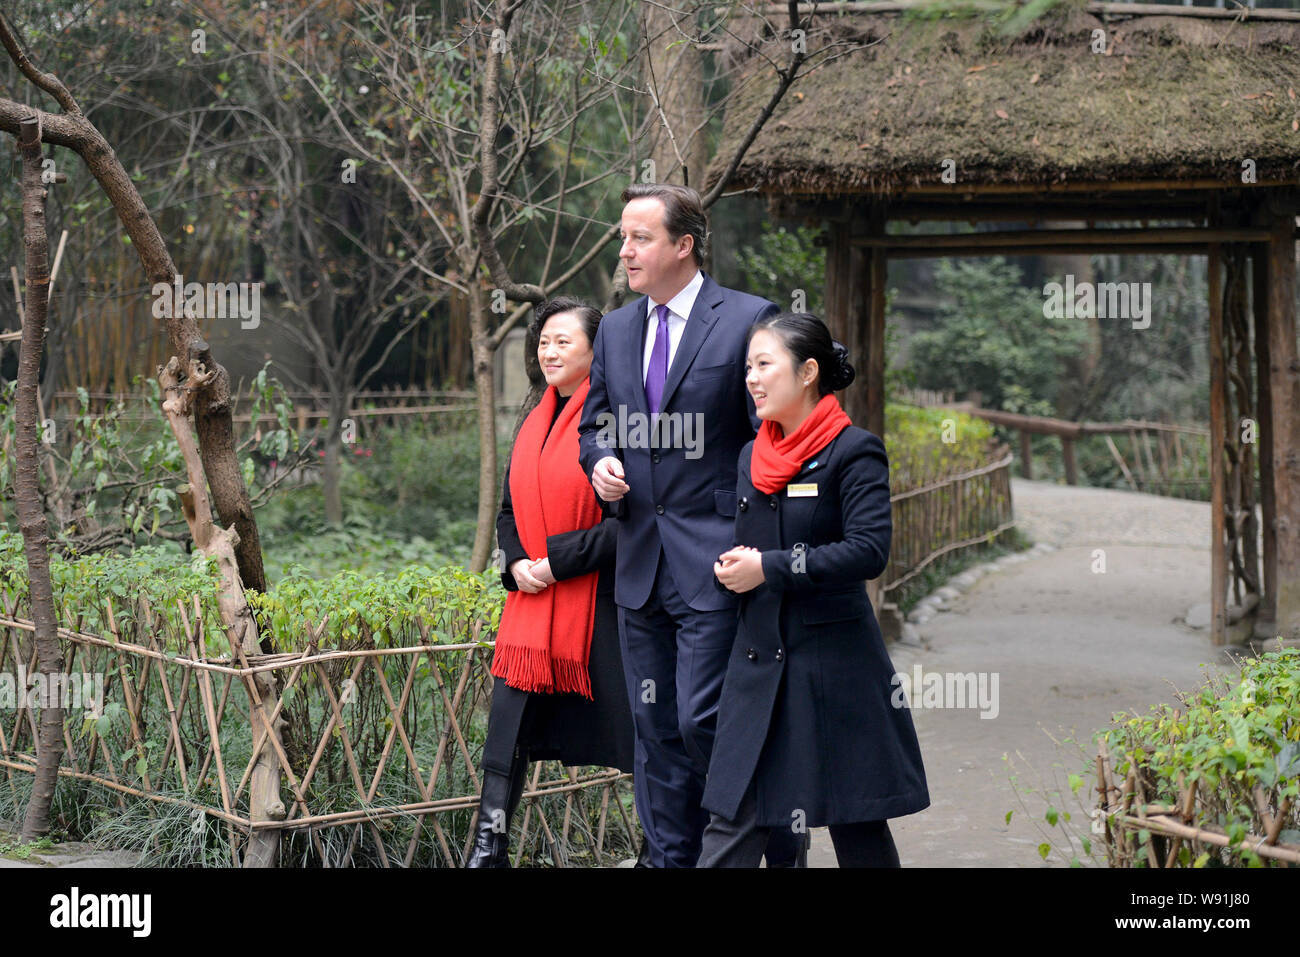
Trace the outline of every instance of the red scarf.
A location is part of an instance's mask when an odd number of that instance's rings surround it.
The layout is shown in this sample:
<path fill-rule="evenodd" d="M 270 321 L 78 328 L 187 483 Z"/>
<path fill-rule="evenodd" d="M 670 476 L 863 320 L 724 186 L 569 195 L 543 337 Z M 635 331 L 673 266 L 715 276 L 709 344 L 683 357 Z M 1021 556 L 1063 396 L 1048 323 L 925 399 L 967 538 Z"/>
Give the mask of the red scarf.
<path fill-rule="evenodd" d="M 551 386 L 521 426 L 511 455 L 509 484 L 513 513 L 522 546 L 531 558 L 547 555 L 547 536 L 592 527 L 600 521 L 601 513 L 589 481 L 579 463 L 578 424 L 591 379 L 586 378 L 575 391 L 551 428 L 559 393 Z M 577 692 L 591 699 L 588 658 L 595 611 L 598 571 L 554 583 L 537 594 L 509 591 L 497 636 L 491 674 L 504 679 L 509 686 L 530 692 Z"/>
<path fill-rule="evenodd" d="M 822 397 L 807 418 L 789 436 L 783 435 L 780 425 L 770 419 L 764 420 L 754 442 L 751 463 L 751 481 L 755 488 L 769 495 L 780 491 L 801 468 L 803 463 L 825 447 L 845 428 L 852 424 L 850 418 L 842 409 L 832 392 Z"/>

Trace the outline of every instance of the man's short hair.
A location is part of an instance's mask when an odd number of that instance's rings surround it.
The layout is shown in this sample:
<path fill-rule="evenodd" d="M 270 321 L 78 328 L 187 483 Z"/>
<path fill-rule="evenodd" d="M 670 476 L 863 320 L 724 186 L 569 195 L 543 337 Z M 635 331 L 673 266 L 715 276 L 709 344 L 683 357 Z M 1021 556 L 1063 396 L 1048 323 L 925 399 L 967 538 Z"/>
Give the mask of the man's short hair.
<path fill-rule="evenodd" d="M 697 266 L 702 267 L 704 262 L 704 252 L 707 233 L 707 219 L 699 193 L 691 187 L 664 183 L 636 183 L 625 188 L 622 193 L 623 203 L 640 198 L 656 198 L 665 206 L 664 224 L 673 243 L 684 235 L 690 235 L 693 239 L 693 253 Z"/>

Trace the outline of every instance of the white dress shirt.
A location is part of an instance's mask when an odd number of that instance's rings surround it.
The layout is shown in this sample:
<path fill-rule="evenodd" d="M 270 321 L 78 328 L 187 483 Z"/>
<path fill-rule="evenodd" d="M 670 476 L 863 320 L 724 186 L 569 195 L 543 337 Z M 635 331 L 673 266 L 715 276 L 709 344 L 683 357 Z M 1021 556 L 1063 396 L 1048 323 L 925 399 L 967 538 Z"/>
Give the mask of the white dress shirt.
<path fill-rule="evenodd" d="M 669 336 L 668 367 L 671 370 L 677 348 L 681 340 L 686 323 L 703 283 L 703 274 L 698 268 L 692 279 L 670 300 L 666 304 L 669 310 L 667 323 Z M 643 386 L 648 376 L 648 371 L 657 335 L 658 319 L 656 308 L 660 304 L 648 297 L 646 321 L 648 325 L 643 356 Z"/>

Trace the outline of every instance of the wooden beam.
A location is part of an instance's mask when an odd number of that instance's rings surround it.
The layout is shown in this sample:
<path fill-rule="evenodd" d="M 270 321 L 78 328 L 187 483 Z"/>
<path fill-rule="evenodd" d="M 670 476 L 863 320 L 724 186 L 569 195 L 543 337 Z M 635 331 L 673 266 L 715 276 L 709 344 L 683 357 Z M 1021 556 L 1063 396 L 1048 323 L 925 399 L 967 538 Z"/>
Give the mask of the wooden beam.
<path fill-rule="evenodd" d="M 1225 190 L 1225 178 L 1201 177 L 1184 179 L 1168 178 L 1162 179 L 1060 182 L 1051 184 L 1031 183 L 964 183 L 949 185 L 936 182 L 917 186 L 879 184 L 874 187 L 864 185 L 847 194 L 853 196 L 875 196 L 892 201 L 905 197 L 935 196 L 956 199 L 981 195 L 993 195 L 1026 197 L 1027 201 L 1063 194 L 1095 193 L 1101 196 L 1121 192 L 1144 192 L 1161 193 L 1196 190 L 1219 194 Z M 756 187 L 759 193 L 778 193 L 787 197 L 824 197 L 829 193 L 825 187 L 782 184 L 778 187 Z M 1233 183 L 1231 189 L 1243 191 L 1296 187 L 1295 179 L 1262 179 L 1254 183 L 1244 184 Z M 756 188 L 743 166 L 733 181 L 736 191 L 745 191 Z"/>
<path fill-rule="evenodd" d="M 852 244 L 873 247 L 888 247 L 891 251 L 915 248 L 940 249 L 977 244 L 982 247 L 1081 245 L 1103 246 L 1160 243 L 1180 244 L 1239 241 L 1246 242 L 1260 242 L 1269 240 L 1269 229 L 1254 227 L 1140 227 L 1134 228 L 1088 229 L 1003 230 L 955 234 L 927 234 L 853 237 Z"/>
<path fill-rule="evenodd" d="M 1273 234 L 1269 243 L 1268 336 L 1270 398 L 1272 415 L 1272 460 L 1276 562 L 1276 634 L 1291 640 L 1300 639 L 1300 359 L 1297 355 L 1296 334 L 1296 274 L 1294 228 L 1295 212 L 1293 208 L 1274 209 L 1272 218 Z"/>
<path fill-rule="evenodd" d="M 1203 204 L 1188 204 L 1180 200 L 1167 206 L 1132 205 L 1126 201 L 1124 205 L 1109 208 L 1095 204 L 1080 204 L 1076 202 L 1052 202 L 1028 205 L 1019 203 L 993 203 L 909 202 L 892 205 L 886 208 L 887 221 L 906 222 L 933 221 L 967 221 L 990 222 L 996 221 L 1029 222 L 1061 220 L 1135 221 L 1152 220 L 1184 220 L 1203 223 L 1205 216 Z"/>
<path fill-rule="evenodd" d="M 1271 629 L 1276 619 L 1277 562 L 1274 488 L 1272 392 L 1270 387 L 1269 332 L 1268 316 L 1269 302 L 1269 245 L 1259 244 L 1252 247 L 1252 302 L 1254 325 L 1258 427 L 1258 448 L 1262 529 L 1262 591 L 1256 619 L 1258 626 Z"/>
<path fill-rule="evenodd" d="M 992 248 L 978 244 L 947 248 L 887 248 L 886 252 L 889 259 L 1006 256 L 1039 256 L 1049 251 L 1053 254 L 1076 253 L 1094 253 L 1107 247 L 1094 243 L 1083 244 L 1046 246 L 1035 244 Z M 1126 255 L 1151 254 L 1204 255 L 1208 254 L 1208 242 L 1176 244 L 1170 243 L 1136 244 L 1124 245 L 1121 252 Z"/>
<path fill-rule="evenodd" d="M 1226 406 L 1227 374 L 1224 350 L 1222 260 L 1221 247 L 1215 243 L 1210 249 L 1207 265 L 1209 308 L 1210 434 L 1209 447 L 1211 490 L 1211 608 L 1210 634 L 1211 644 L 1218 646 L 1226 643 L 1227 556 L 1225 530 L 1225 507 L 1226 475 L 1224 445 L 1226 437 Z"/>
<path fill-rule="evenodd" d="M 1300 11 L 1274 8 L 1249 9 L 1236 7 L 1230 9 L 1214 8 L 1179 7 L 1163 4 L 1151 4 L 1104 2 L 1090 2 L 1085 6 L 1088 13 L 1110 17 L 1174 16 L 1179 17 L 1250 21 L 1283 21 L 1300 22 Z M 832 2 L 797 4 L 798 14 L 874 15 L 902 13 L 926 7 L 935 7 L 933 0 L 836 0 Z M 789 5 L 767 4 L 756 8 L 756 12 L 767 17 L 788 15 Z M 719 15 L 735 15 L 735 9 L 720 6 L 713 9 Z"/>
<path fill-rule="evenodd" d="M 1250 9 L 1238 6 L 1230 8 L 1186 7 L 1174 7 L 1164 4 L 1104 2 L 1089 2 L 1086 8 L 1089 13 L 1123 17 L 1168 16 L 1248 21 L 1283 21 L 1300 22 L 1300 11 L 1277 8 L 1260 8 Z"/>

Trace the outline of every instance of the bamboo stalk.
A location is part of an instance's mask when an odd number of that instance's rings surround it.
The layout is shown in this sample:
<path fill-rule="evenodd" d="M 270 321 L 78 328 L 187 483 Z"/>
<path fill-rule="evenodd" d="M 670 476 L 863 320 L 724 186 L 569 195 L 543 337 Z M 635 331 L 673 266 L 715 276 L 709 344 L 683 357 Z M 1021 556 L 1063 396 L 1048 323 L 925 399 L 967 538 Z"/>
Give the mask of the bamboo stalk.
<path fill-rule="evenodd" d="M 247 828 L 248 820 L 211 807 L 153 792 L 148 792 L 98 776 L 61 767 L 58 772 L 60 776 L 87 781 L 120 793 L 151 801 L 185 807 L 203 812 L 238 826 Z M 0 757 L 0 764 L 12 769 L 27 772 L 33 772 L 35 767 Z"/>
<path fill-rule="evenodd" d="M 253 829 L 276 829 L 289 830 L 324 825 L 339 826 L 392 817 L 431 814 L 472 808 L 478 805 L 479 797 L 476 793 L 457 797 L 385 806 L 355 809 L 278 822 L 252 822 Z M 562 780 L 552 785 L 541 784 L 524 791 L 521 799 L 531 799 L 608 784 L 631 778 L 630 774 L 611 769 L 605 772 L 581 777 L 577 783 Z"/>
<path fill-rule="evenodd" d="M 1231 842 L 1227 835 L 1203 826 L 1198 827 L 1184 824 L 1175 818 L 1164 815 L 1143 818 L 1124 814 L 1117 817 L 1123 822 L 1169 835 L 1180 835 L 1185 838 L 1230 848 Z M 1250 833 L 1240 842 L 1240 846 L 1260 855 L 1300 865 L 1300 849 L 1282 845 L 1268 845 L 1266 837 Z"/>

